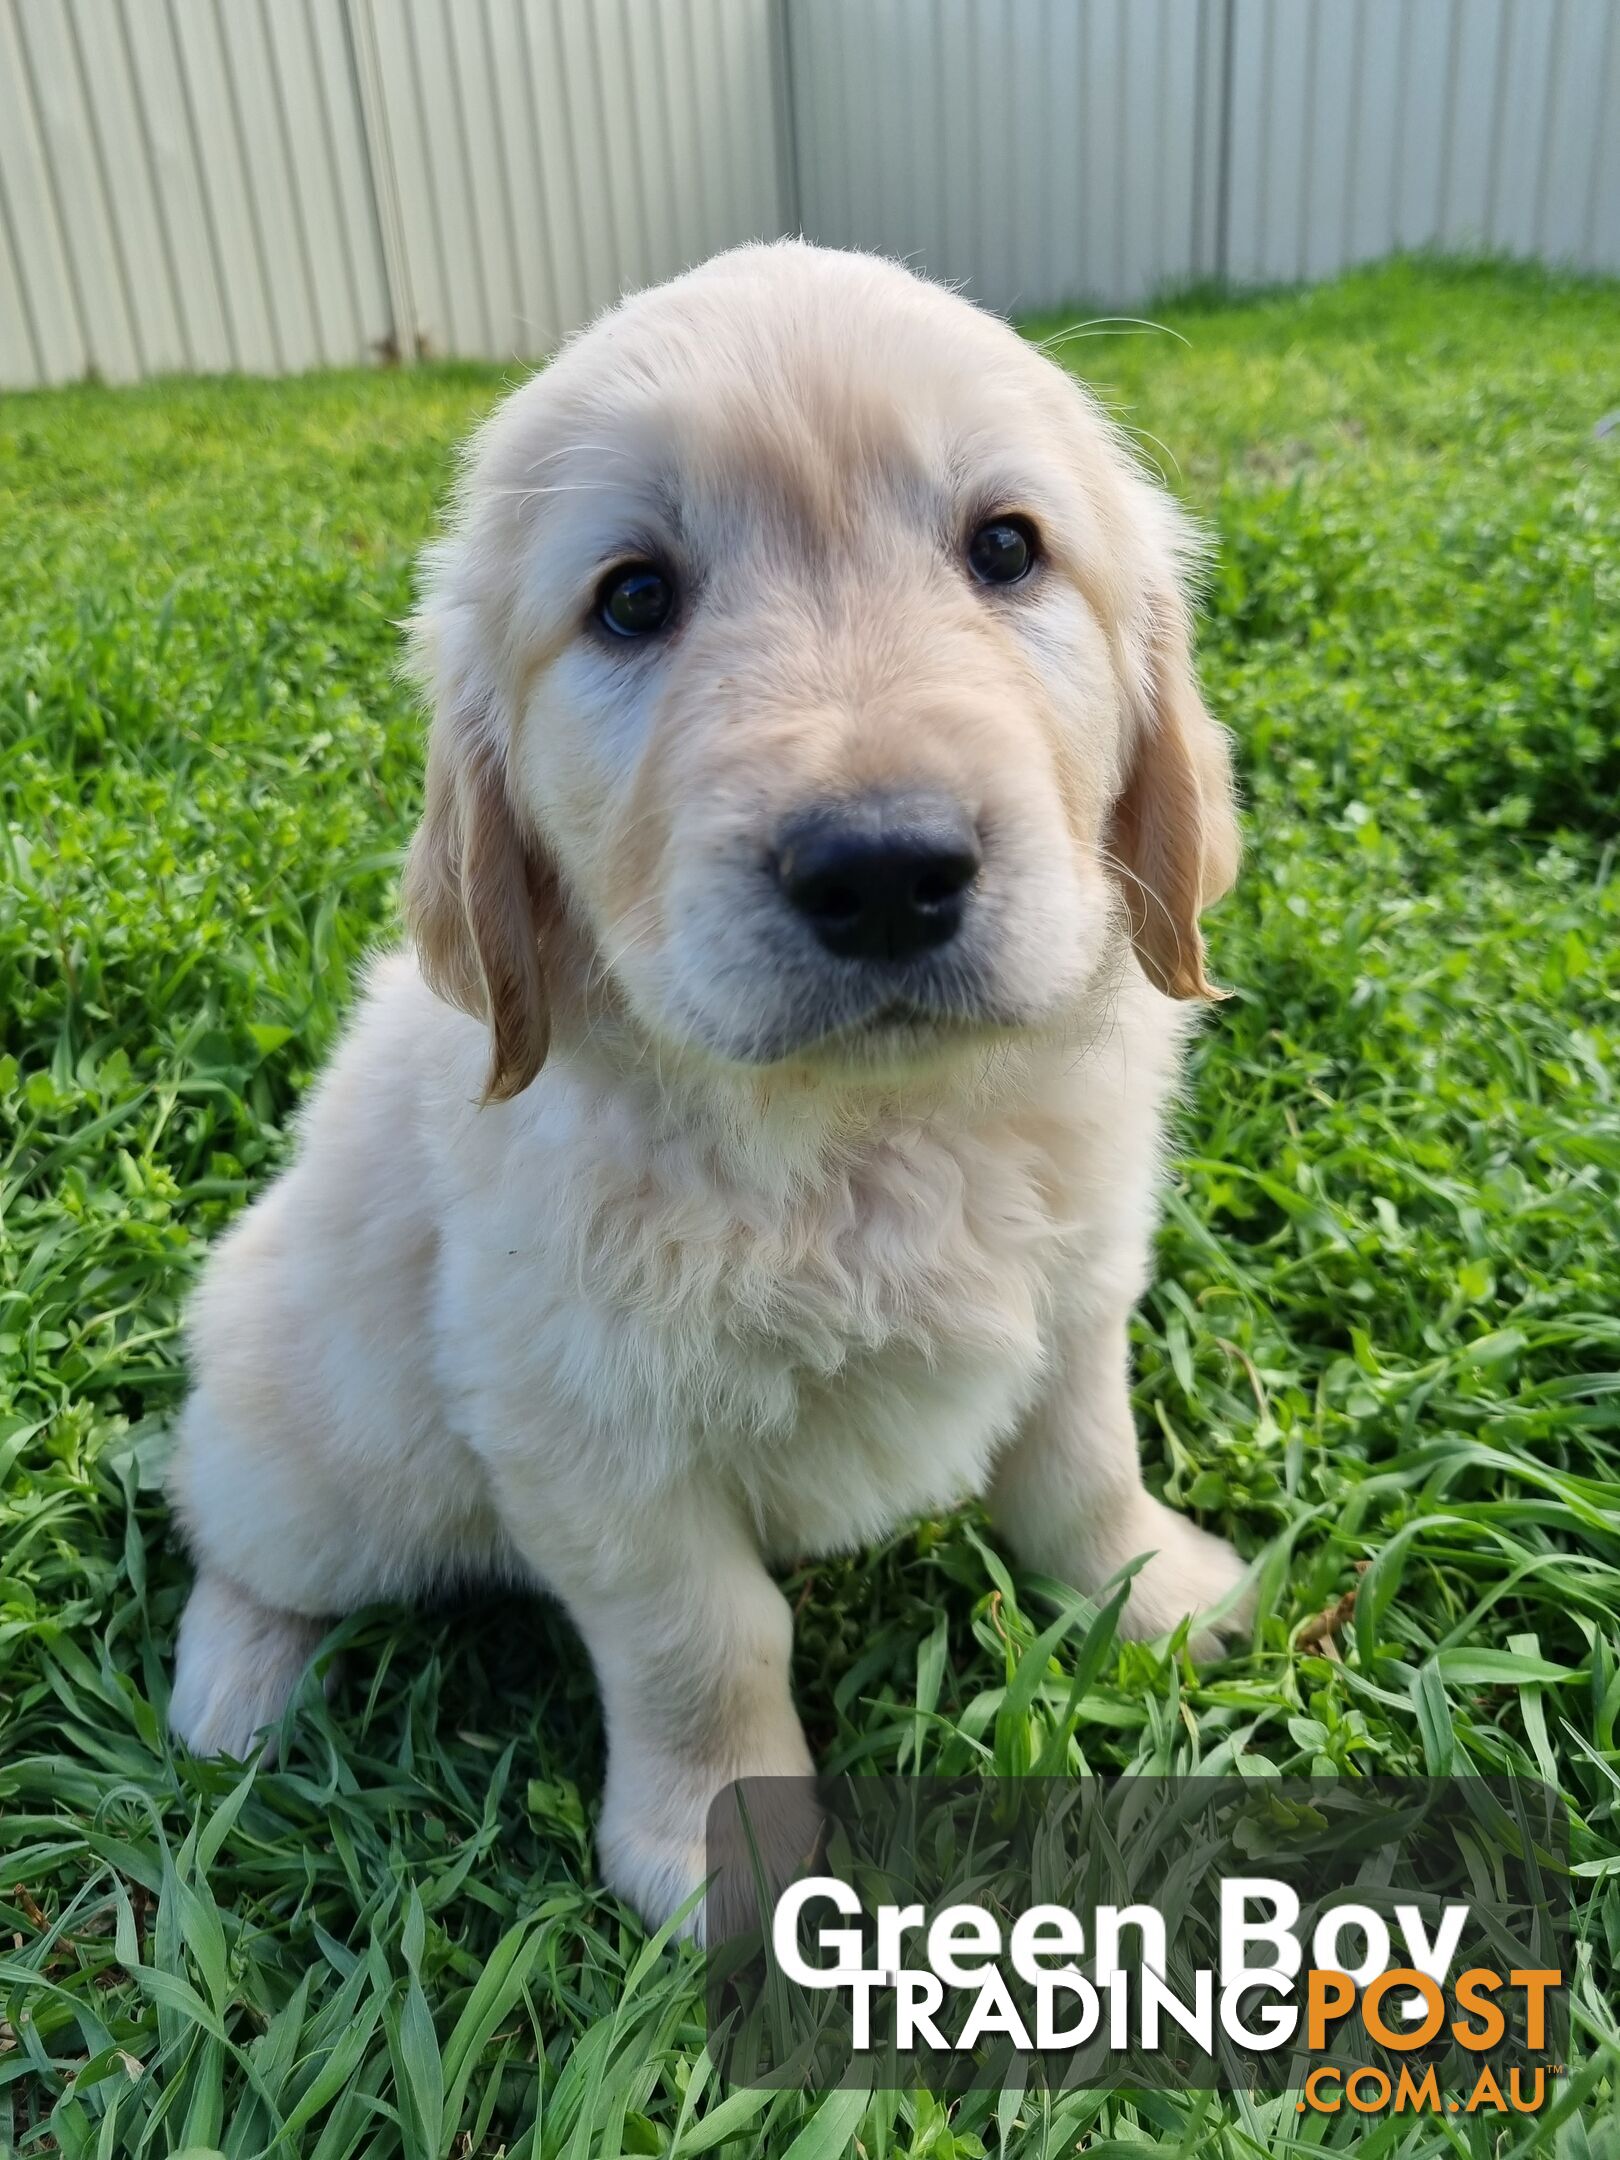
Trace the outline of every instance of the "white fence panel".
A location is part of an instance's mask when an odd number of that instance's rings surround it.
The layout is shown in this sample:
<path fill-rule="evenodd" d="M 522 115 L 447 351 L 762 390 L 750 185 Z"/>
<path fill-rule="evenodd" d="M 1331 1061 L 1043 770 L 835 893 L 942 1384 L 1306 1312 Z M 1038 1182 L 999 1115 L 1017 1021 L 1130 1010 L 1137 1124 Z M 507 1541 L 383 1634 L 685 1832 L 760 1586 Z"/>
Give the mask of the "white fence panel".
<path fill-rule="evenodd" d="M 143 370 L 132 302 L 130 275 L 111 216 L 108 171 L 86 95 L 86 71 L 75 11 L 57 0 L 13 0 L 14 50 L 21 66 L 20 86 L 31 104 L 31 145 L 44 168 L 38 193 L 46 202 L 68 264 L 66 300 L 74 318 L 76 347 L 86 365 L 115 380 L 136 378 Z"/>
<path fill-rule="evenodd" d="M 213 0 L 175 0 L 165 11 L 174 48 L 176 74 L 184 102 L 197 190 L 209 231 L 210 247 L 206 270 L 195 256 L 187 267 L 189 278 L 211 277 L 227 331 L 233 368 L 276 373 L 289 364 L 278 320 L 253 185 L 235 116 L 237 95 Z M 280 266 L 283 279 L 292 271 L 291 263 Z"/>
<path fill-rule="evenodd" d="M 1229 37 L 1228 204 L 1221 269 L 1240 282 L 1316 277 L 1402 248 L 1482 249 L 1584 267 L 1620 270 L 1620 72 L 1616 0 L 1225 0 Z"/>
<path fill-rule="evenodd" d="M 128 9 L 116 7 L 127 72 L 127 91 L 140 131 L 153 218 L 158 228 L 165 276 L 175 305 L 186 370 L 214 371 L 243 365 L 225 300 L 215 190 L 204 184 L 191 92 L 172 18 L 168 16 L 136 35 Z"/>
<path fill-rule="evenodd" d="M 0 0 L 0 383 L 232 368 L 273 372 L 427 354 L 534 358 L 618 295 L 742 239 L 788 230 L 903 257 L 1009 312 L 1081 304 L 1129 310 L 1188 280 L 1296 281 L 1402 248 L 1489 249 L 1620 272 L 1620 0 Z"/>
<path fill-rule="evenodd" d="M 0 196 L 3 200 L 8 272 L 17 289 L 19 315 L 4 327 L 7 368 L 26 350 L 32 373 L 13 375 L 12 380 L 62 380 L 80 376 L 90 363 L 74 283 L 74 265 L 59 209 L 14 7 L 0 3 Z"/>
<path fill-rule="evenodd" d="M 1003 310 L 1041 308 L 1083 296 L 1123 303 L 1199 270 L 1195 205 L 1202 108 L 1200 69 L 1215 0 L 788 0 L 786 14 L 803 231 L 814 240 L 900 255 Z"/>
<path fill-rule="evenodd" d="M 779 232 L 785 221 L 776 121 L 774 0 L 363 0 L 369 6 L 414 313 L 405 342 L 420 352 L 510 357 L 539 355 L 625 290 L 663 278 L 725 245 Z"/>
<path fill-rule="evenodd" d="M 1620 136 L 1620 35 L 1616 35 L 1616 9 L 1605 0 L 1565 0 L 1554 55 L 1546 161 L 1536 245 L 1553 259 L 1620 262 L 1620 165 L 1612 156 Z M 1597 187 L 1601 158 L 1592 152 L 1606 138 L 1611 155 L 1607 188 L 1601 197 Z M 1606 247 L 1596 227 L 1595 211 L 1604 198 L 1611 214 Z"/>
<path fill-rule="evenodd" d="M 389 331 L 368 168 L 339 0 L 220 5 L 220 0 L 0 0 L 0 221 L 28 343 L 38 348 L 30 379 L 60 379 L 93 372 L 115 381 L 166 371 L 231 367 L 271 371 L 370 358 Z M 16 337 L 0 341 L 11 380 Z"/>

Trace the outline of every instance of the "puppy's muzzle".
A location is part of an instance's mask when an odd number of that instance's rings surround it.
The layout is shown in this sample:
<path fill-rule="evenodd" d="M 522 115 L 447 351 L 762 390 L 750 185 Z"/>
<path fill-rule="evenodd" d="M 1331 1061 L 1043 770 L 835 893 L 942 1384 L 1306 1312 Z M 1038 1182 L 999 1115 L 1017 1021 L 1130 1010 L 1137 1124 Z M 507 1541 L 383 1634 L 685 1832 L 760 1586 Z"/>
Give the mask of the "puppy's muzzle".
<path fill-rule="evenodd" d="M 960 930 L 983 858 L 975 825 L 962 805 L 946 794 L 914 791 L 877 793 L 808 808 L 788 819 L 779 831 L 774 861 L 779 886 L 790 907 L 806 922 L 823 949 L 837 957 L 863 961 L 905 961 L 948 944 Z"/>

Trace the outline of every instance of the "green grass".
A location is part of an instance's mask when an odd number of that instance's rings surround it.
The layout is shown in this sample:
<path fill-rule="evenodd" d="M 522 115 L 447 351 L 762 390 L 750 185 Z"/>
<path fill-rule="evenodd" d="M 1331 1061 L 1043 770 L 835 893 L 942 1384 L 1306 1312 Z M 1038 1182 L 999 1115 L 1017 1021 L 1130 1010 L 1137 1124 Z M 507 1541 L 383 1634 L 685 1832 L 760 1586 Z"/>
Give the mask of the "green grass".
<path fill-rule="evenodd" d="M 207 1241 L 285 1157 L 289 1114 L 334 1041 L 360 955 L 391 924 L 397 858 L 418 801 L 420 726 L 394 673 L 411 560 L 447 487 L 454 444 L 502 387 L 483 369 L 53 393 L 0 399 L 0 1204 L 0 2151 L 474 2154 L 863 2154 L 1278 2153 L 1355 2141 L 1368 2153 L 1619 2155 L 1613 1969 L 1620 1933 L 1620 1116 L 1614 1087 L 1620 910 L 1613 858 L 1620 790 L 1620 438 L 1593 429 L 1620 401 L 1620 289 L 1499 271 L 1394 266 L 1312 293 L 1171 310 L 1182 335 L 1074 340 L 1064 354 L 1180 461 L 1177 483 L 1219 536 L 1202 652 L 1211 700 L 1236 730 L 1249 805 L 1249 867 L 1211 928 L 1217 974 L 1238 991 L 1204 1036 L 1139 1353 L 1138 1416 L 1150 1472 L 1178 1502 L 1275 1557 L 1253 1649 L 1205 1672 L 1135 1645 L 1112 1649 L 1070 1712 L 1071 1648 L 1008 1695 L 1043 1621 L 964 1521 L 932 1522 L 798 1580 L 798 1694 L 827 1765 L 971 1771 L 1064 1749 L 1074 1770 L 1528 1771 L 1568 1797 L 1583 1900 L 1575 2065 L 1541 2120 L 1322 2122 L 1281 2100 L 1075 2093 L 1055 2099 L 717 2095 L 709 2080 L 693 1958 L 650 1946 L 592 1873 L 600 1730 L 580 1651 L 552 1610 L 514 1601 L 348 1622 L 345 1678 L 330 1708 L 311 1690 L 273 1775 L 176 1760 L 163 1736 L 167 1662 L 186 1579 L 159 1493 L 162 1436 L 180 1395 L 176 1318 Z M 1360 1582 L 1356 1611 L 1327 1636 L 1306 1625 Z"/>

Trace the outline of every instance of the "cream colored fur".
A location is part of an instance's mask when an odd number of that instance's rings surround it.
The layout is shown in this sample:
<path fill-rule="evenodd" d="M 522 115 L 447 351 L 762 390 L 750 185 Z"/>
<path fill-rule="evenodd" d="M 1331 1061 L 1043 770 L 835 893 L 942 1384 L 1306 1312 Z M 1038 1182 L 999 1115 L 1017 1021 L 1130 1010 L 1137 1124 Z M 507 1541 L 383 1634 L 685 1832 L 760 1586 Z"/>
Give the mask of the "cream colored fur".
<path fill-rule="evenodd" d="M 889 263 L 784 244 L 740 250 L 621 306 L 503 404 L 474 446 L 449 535 L 427 560 L 416 644 L 434 706 L 428 806 L 406 882 L 414 949 L 373 967 L 351 1032 L 305 1110 L 296 1161 L 214 1253 L 192 1316 L 193 1375 L 173 1487 L 200 1576 L 181 1634 L 171 1719 L 194 1749 L 245 1752 L 282 1710 L 325 1617 L 469 1576 L 535 1584 L 564 1601 L 597 1669 L 609 1741 L 600 1853 L 607 1880 L 658 1921 L 701 1879 L 706 1805 L 732 1777 L 809 1767 L 789 1688 L 790 1616 L 769 1569 L 792 1556 L 844 1549 L 980 1493 L 1023 1561 L 1093 1592 L 1140 1555 L 1124 1623 L 1142 1636 L 1241 1602 L 1235 1554 L 1144 1491 L 1127 1395 L 1126 1320 L 1146 1281 L 1166 1113 L 1192 997 L 1208 994 L 1196 913 L 1236 872 L 1225 741 L 1198 703 L 1186 640 L 1187 531 L 1079 387 L 1004 326 Z M 764 869 L 775 824 L 800 805 L 873 785 L 949 789 L 985 835 L 970 938 L 938 1019 L 890 1025 L 851 965 L 810 949 Z M 654 551 L 674 565 L 684 597 L 669 634 L 618 646 L 589 619 L 603 571 Z M 962 560 L 973 519 L 1013 508 L 1040 528 L 1044 558 L 1025 588 L 978 588 Z"/>

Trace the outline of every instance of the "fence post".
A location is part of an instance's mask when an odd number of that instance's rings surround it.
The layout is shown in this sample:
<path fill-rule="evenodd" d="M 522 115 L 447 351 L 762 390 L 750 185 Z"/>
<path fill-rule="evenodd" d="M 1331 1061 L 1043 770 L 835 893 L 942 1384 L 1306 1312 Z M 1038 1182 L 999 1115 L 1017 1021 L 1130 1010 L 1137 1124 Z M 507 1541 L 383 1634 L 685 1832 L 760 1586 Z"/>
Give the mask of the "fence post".
<path fill-rule="evenodd" d="M 775 138 L 780 202 L 785 226 L 793 235 L 803 234 L 802 191 L 796 109 L 793 21 L 794 0 L 774 0 L 770 14 L 775 115 Z"/>
<path fill-rule="evenodd" d="M 343 0 L 342 21 L 365 152 L 366 175 L 377 244 L 384 275 L 394 359 L 407 365 L 419 358 L 419 333 L 392 146 L 383 91 L 372 0 Z"/>
<path fill-rule="evenodd" d="M 1195 277 L 1226 284 L 1230 268 L 1231 170 L 1236 32 L 1236 0 L 1199 0 L 1196 130 L 1193 182 L 1192 270 Z"/>

